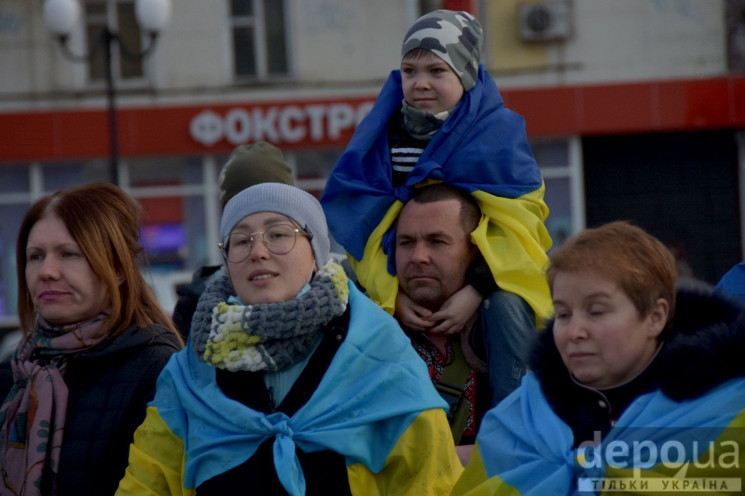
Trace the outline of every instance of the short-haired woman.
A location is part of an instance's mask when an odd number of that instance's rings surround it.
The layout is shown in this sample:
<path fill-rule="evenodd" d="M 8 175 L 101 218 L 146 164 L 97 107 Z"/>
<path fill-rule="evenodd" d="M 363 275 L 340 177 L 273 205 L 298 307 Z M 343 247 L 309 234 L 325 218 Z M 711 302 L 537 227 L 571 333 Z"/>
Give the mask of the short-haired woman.
<path fill-rule="evenodd" d="M 624 490 L 626 494 L 679 488 L 731 490 L 741 481 L 742 422 L 745 417 L 745 362 L 741 357 L 745 344 L 745 314 L 734 302 L 712 294 L 709 290 L 676 289 L 675 259 L 664 245 L 641 229 L 625 222 L 614 222 L 575 235 L 551 253 L 547 275 L 555 309 L 554 321 L 536 339 L 529 362 L 533 372 L 524 377 L 521 386 L 484 417 L 474 453 L 453 494 L 533 495 L 558 494 L 598 494 L 607 489 Z"/>

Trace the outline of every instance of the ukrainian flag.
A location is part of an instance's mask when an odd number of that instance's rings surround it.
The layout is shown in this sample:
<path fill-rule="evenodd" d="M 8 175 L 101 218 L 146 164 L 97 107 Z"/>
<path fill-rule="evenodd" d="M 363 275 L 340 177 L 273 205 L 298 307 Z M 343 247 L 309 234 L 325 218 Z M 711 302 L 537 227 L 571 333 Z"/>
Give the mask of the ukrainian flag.
<path fill-rule="evenodd" d="M 391 181 L 392 169 L 387 138 L 387 124 L 391 115 L 399 109 L 403 98 L 400 71 L 392 71 L 369 115 L 361 122 L 349 144 L 332 171 L 321 200 L 333 238 L 344 247 L 360 282 L 373 300 L 393 314 L 398 286 L 393 259 L 394 221 L 416 186 L 439 181 L 462 188 L 474 196 L 482 209 L 482 218 L 471 238 L 483 255 L 499 287 L 522 297 L 532 306 L 539 324 L 553 313 L 545 272 L 551 240 L 544 224 L 548 211 L 544 198 L 544 183 L 527 140 L 524 118 L 506 108 L 493 79 L 480 66 L 478 83 L 467 92 L 426 148 L 403 186 L 394 189 Z"/>
<path fill-rule="evenodd" d="M 546 401 L 534 376 L 528 373 L 519 388 L 484 416 L 472 458 L 451 494 L 458 496 L 516 496 L 615 494 L 743 494 L 745 439 L 745 378 L 732 379 L 697 398 L 680 401 L 671 400 L 659 390 L 639 397 L 631 403 L 605 437 L 582 443 L 576 449 L 571 429 L 553 411 Z"/>

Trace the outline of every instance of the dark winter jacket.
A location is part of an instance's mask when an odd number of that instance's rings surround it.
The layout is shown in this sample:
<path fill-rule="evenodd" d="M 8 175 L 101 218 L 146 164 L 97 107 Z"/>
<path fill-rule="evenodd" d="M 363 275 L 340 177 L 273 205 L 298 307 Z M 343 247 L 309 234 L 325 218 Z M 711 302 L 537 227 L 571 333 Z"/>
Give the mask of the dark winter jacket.
<path fill-rule="evenodd" d="M 58 495 L 101 496 L 114 494 L 119 481 L 123 477 L 134 432 L 144 419 L 146 405 L 154 396 L 156 379 L 172 354 L 181 349 L 176 334 L 161 325 L 153 325 L 142 329 L 130 328 L 122 334 L 68 360 L 64 378 L 69 390 L 68 404 L 58 478 Z M 5 397 L 12 386 L 12 373 L 7 361 L 0 372 L 0 396 Z"/>

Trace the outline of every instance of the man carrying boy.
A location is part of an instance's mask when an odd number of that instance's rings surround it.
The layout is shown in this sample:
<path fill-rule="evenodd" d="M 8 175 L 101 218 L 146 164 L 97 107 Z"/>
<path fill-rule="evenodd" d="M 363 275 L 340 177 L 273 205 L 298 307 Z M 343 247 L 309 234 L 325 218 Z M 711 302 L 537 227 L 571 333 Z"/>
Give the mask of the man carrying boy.
<path fill-rule="evenodd" d="M 551 303 L 543 272 L 551 242 L 544 221 L 549 212 L 543 200 L 544 183 L 529 146 L 522 117 L 505 108 L 495 83 L 479 63 L 482 29 L 471 13 L 439 10 L 418 19 L 403 39 L 401 69 L 392 72 L 369 115 L 362 121 L 328 179 L 322 201 L 333 237 L 345 248 L 360 283 L 372 299 L 392 314 L 394 309 L 405 326 L 426 323 L 433 332 L 454 332 L 463 327 L 479 306 L 497 287 L 518 295 L 532 307 L 536 325 L 551 315 Z M 397 298 L 398 281 L 393 260 L 394 223 L 402 207 L 417 187 L 439 181 L 466 191 L 478 202 L 482 215 L 471 237 L 477 248 L 464 285 L 428 317 L 417 316 L 411 301 L 404 295 Z"/>

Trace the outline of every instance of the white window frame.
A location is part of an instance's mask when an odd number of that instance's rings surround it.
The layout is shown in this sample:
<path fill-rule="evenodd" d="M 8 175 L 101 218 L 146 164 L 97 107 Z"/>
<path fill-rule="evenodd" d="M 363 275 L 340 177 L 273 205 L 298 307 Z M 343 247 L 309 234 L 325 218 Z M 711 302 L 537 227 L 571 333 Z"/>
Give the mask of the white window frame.
<path fill-rule="evenodd" d="M 570 215 L 571 229 L 570 235 L 575 234 L 585 229 L 586 225 L 585 197 L 584 184 L 584 173 L 581 138 L 578 136 L 569 136 L 564 139 L 567 147 L 567 164 L 563 166 L 539 166 L 543 180 L 550 179 L 567 178 L 569 182 L 570 206 L 571 211 Z M 537 139 L 535 143 L 540 143 L 541 139 Z"/>
<path fill-rule="evenodd" d="M 233 16 L 231 6 L 227 6 L 230 24 L 229 40 L 231 52 L 234 48 L 234 29 L 239 28 L 253 27 L 253 46 L 256 65 L 255 74 L 238 74 L 236 69 L 236 55 L 233 51 L 231 73 L 234 79 L 240 81 L 262 81 L 286 79 L 290 77 L 291 69 L 290 45 L 288 15 L 288 3 L 284 0 L 273 0 L 273 4 L 281 4 L 283 8 L 283 31 L 285 42 L 285 62 L 288 70 L 283 74 L 269 74 L 268 67 L 268 43 L 266 29 L 266 17 L 264 8 L 265 0 L 244 0 L 252 3 L 253 16 Z"/>

